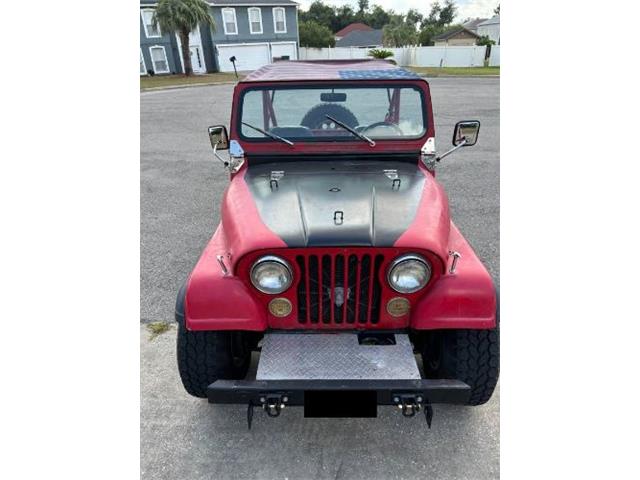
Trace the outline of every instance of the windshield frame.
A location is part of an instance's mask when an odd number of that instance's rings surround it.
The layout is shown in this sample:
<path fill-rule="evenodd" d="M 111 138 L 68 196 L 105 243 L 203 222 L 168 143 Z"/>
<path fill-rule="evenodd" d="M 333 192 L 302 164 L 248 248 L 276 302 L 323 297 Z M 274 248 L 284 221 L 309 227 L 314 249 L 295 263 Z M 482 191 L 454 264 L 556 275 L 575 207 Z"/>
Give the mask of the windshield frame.
<path fill-rule="evenodd" d="M 251 137 L 244 135 L 242 131 L 243 113 L 245 95 L 249 92 L 305 89 L 322 90 L 329 88 L 359 89 L 404 88 L 414 90 L 420 95 L 423 132 L 421 134 L 393 137 L 385 137 L 375 138 L 375 143 L 388 144 L 413 142 L 423 139 L 428 135 L 431 126 L 429 122 L 430 116 L 430 107 L 428 103 L 429 95 L 425 95 L 425 91 L 415 81 L 381 80 L 369 82 L 357 81 L 303 81 L 295 83 L 291 82 L 271 82 L 263 84 L 256 82 L 255 84 L 245 85 L 238 96 L 234 127 L 240 140 L 253 144 L 270 144 L 279 142 L 268 137 Z M 309 146 L 336 143 L 362 143 L 361 139 L 351 135 L 329 137 L 301 137 L 287 138 L 287 140 L 293 141 L 296 145 L 301 144 Z"/>

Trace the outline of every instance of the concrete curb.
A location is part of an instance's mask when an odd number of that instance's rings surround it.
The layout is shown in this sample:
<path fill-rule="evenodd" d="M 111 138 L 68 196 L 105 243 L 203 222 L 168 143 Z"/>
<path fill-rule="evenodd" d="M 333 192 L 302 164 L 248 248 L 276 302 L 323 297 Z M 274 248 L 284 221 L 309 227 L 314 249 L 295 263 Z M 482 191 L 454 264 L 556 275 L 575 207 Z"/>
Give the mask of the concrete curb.
<path fill-rule="evenodd" d="M 423 78 L 500 78 L 500 75 L 444 75 L 446 74 L 440 75 L 428 75 L 424 74 L 426 75 L 419 75 Z"/>
<path fill-rule="evenodd" d="M 199 83 L 183 85 L 178 85 L 158 87 L 153 87 L 141 89 L 139 93 L 158 91 L 183 89 L 216 85 L 229 85 L 239 83 L 236 81 L 230 81 L 228 82 L 219 82 Z M 425 75 L 420 75 L 421 78 L 499 78 L 501 75 L 430 75 L 423 74 Z"/>
<path fill-rule="evenodd" d="M 155 91 L 170 90 L 191 88 L 198 87 L 217 85 L 227 85 L 239 83 L 236 81 L 230 81 L 228 82 L 220 82 L 198 83 L 182 85 L 178 85 L 158 87 L 152 87 L 141 89 L 140 93 Z"/>

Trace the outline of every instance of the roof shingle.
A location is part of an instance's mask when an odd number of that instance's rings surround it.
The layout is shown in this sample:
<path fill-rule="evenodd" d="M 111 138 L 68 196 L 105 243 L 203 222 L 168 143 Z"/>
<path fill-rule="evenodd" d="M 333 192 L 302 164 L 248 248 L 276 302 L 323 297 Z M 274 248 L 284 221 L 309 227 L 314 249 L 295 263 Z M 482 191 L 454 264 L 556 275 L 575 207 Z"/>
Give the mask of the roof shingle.
<path fill-rule="evenodd" d="M 383 35 L 382 30 L 372 30 L 370 31 L 353 31 L 344 37 L 336 41 L 336 47 L 359 47 L 382 46 L 382 39 Z"/>
<path fill-rule="evenodd" d="M 462 27 L 463 28 L 456 28 L 445 32 L 441 34 L 434 37 L 433 36 L 433 40 L 446 40 L 464 31 L 477 38 L 480 38 L 477 34 L 471 31 L 466 28 Z"/>
<path fill-rule="evenodd" d="M 363 23 L 355 22 L 357 23 L 352 23 L 335 33 L 335 37 L 344 37 L 350 33 L 354 31 L 369 31 L 373 30 L 373 28 Z"/>

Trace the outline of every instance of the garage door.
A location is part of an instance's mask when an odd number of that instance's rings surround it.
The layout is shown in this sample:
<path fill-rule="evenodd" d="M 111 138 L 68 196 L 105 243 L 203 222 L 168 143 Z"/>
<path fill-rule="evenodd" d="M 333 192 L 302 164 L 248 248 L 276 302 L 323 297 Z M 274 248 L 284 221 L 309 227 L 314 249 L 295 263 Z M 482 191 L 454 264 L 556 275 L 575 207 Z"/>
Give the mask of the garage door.
<path fill-rule="evenodd" d="M 297 60 L 297 51 L 295 43 L 271 43 L 271 51 L 272 59 L 279 59 L 283 57 L 288 57 L 289 60 Z"/>
<path fill-rule="evenodd" d="M 217 45 L 218 53 L 218 59 L 220 71 L 225 72 L 234 72 L 233 63 L 228 59 L 234 55 L 236 58 L 236 67 L 238 71 L 248 71 L 257 69 L 269 63 L 270 59 L 269 44 L 229 44 L 225 45 Z"/>

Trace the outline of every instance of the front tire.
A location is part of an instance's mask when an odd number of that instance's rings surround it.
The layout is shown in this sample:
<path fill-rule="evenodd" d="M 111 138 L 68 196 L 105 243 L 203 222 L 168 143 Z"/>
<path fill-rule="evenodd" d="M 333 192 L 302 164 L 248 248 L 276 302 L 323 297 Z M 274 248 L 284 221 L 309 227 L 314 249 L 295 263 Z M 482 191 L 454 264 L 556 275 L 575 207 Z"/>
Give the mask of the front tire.
<path fill-rule="evenodd" d="M 425 373 L 428 378 L 445 378 L 461 380 L 471 386 L 471 395 L 467 404 L 472 406 L 484 404 L 490 399 L 498 381 L 499 373 L 499 329 L 489 330 L 461 330 L 437 331 L 431 332 L 429 337 L 425 343 L 422 354 Z"/>
<path fill-rule="evenodd" d="M 252 351 L 248 347 L 242 332 L 218 331 L 191 331 L 187 330 L 183 319 L 178 319 L 177 352 L 178 368 L 183 385 L 187 392 L 195 397 L 206 398 L 206 389 L 208 385 L 219 379 L 241 379 L 246 376 L 249 366 Z"/>

